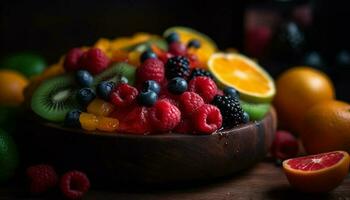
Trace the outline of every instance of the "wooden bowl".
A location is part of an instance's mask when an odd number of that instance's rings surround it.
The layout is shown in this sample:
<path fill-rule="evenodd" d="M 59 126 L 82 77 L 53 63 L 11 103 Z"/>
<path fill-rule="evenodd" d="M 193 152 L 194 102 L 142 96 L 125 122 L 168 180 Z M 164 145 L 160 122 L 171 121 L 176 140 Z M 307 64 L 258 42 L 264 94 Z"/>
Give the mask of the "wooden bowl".
<path fill-rule="evenodd" d="M 191 181 L 197 181 L 225 176 L 246 168 L 263 159 L 267 152 L 273 140 L 276 127 L 276 115 L 272 108 L 263 120 L 254 122 L 229 130 L 210 135 L 194 135 L 172 134 L 140 136 L 122 134 L 92 133 L 76 130 L 63 128 L 55 124 L 39 122 L 35 120 L 28 120 L 23 125 L 18 137 L 22 142 L 22 154 L 27 163 L 50 162 L 59 170 L 76 169 L 84 171 L 94 180 L 115 185 L 132 184 L 160 184 Z"/>

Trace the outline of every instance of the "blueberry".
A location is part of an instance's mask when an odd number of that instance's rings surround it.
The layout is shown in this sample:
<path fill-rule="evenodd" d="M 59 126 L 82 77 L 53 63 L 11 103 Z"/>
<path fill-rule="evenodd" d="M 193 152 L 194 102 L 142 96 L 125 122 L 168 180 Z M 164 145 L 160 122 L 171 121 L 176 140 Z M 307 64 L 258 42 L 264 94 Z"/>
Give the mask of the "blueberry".
<path fill-rule="evenodd" d="M 114 87 L 114 83 L 109 81 L 104 81 L 102 82 L 101 82 L 97 85 L 96 90 L 97 95 L 101 98 L 107 101 L 109 100 L 110 93 L 111 93 Z"/>
<path fill-rule="evenodd" d="M 140 93 L 139 94 L 137 99 L 139 104 L 145 106 L 149 107 L 153 106 L 155 102 L 156 102 L 158 97 L 157 93 L 153 92 L 155 91 L 147 90 L 149 91 L 143 91 Z"/>
<path fill-rule="evenodd" d="M 188 48 L 191 48 L 192 47 L 197 49 L 200 48 L 201 44 L 199 40 L 195 39 L 193 39 L 189 41 L 187 45 Z"/>
<path fill-rule="evenodd" d="M 156 81 L 152 80 L 148 80 L 144 82 L 143 87 L 143 91 L 147 91 L 149 90 L 153 91 L 158 94 L 159 94 L 160 90 L 160 86 Z"/>
<path fill-rule="evenodd" d="M 169 34 L 166 38 L 166 40 L 168 43 L 169 44 L 173 42 L 179 41 L 179 35 L 175 32 L 173 32 Z"/>
<path fill-rule="evenodd" d="M 250 121 L 250 117 L 248 113 L 246 112 L 244 112 L 243 115 L 243 121 L 242 119 L 243 123 L 248 123 Z"/>
<path fill-rule="evenodd" d="M 76 72 L 75 77 L 76 80 L 79 85 L 83 87 L 87 87 L 91 86 L 91 85 L 93 82 L 93 77 L 88 71 L 84 70 L 80 70 Z"/>
<path fill-rule="evenodd" d="M 183 80 L 185 79 L 178 77 L 176 77 L 172 79 L 171 80 L 168 84 L 168 89 L 171 93 L 179 95 L 180 94 L 181 94 L 186 91 L 188 86 L 186 80 Z"/>
<path fill-rule="evenodd" d="M 79 128 L 81 125 L 79 119 L 81 112 L 81 111 L 77 109 L 74 109 L 70 111 L 66 114 L 64 124 L 66 124 L 64 125 L 68 127 L 72 127 Z"/>
<path fill-rule="evenodd" d="M 89 104 L 89 103 L 95 99 L 96 95 L 96 93 L 90 88 L 83 88 L 79 90 L 77 94 L 77 98 L 80 104 L 85 106 Z"/>
<path fill-rule="evenodd" d="M 239 98 L 239 92 L 235 89 L 231 87 L 225 87 L 223 91 L 225 95 L 234 97 Z"/>
<path fill-rule="evenodd" d="M 157 58 L 157 56 L 154 52 L 150 50 L 147 50 L 145 51 L 141 54 L 140 59 L 141 63 L 150 58 Z"/>

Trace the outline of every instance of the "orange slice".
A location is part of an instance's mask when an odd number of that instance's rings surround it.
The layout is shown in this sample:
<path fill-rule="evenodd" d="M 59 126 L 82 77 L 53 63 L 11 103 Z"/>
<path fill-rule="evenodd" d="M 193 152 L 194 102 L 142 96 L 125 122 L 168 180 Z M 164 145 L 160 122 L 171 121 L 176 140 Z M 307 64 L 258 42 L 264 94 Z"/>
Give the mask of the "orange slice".
<path fill-rule="evenodd" d="M 239 91 L 242 99 L 248 102 L 261 103 L 266 102 L 270 102 L 275 94 L 275 87 L 273 79 L 269 75 L 266 71 L 255 62 L 249 58 L 245 56 L 240 54 L 230 53 L 214 53 L 210 58 L 208 62 L 208 66 L 210 71 L 217 79 L 222 85 L 232 87 Z"/>
<path fill-rule="evenodd" d="M 296 188 L 304 192 L 327 192 L 333 189 L 339 185 L 348 174 L 350 162 L 349 154 L 344 151 L 334 151 L 331 152 L 290 159 L 284 161 L 283 164 L 284 171 L 291 185 Z"/>

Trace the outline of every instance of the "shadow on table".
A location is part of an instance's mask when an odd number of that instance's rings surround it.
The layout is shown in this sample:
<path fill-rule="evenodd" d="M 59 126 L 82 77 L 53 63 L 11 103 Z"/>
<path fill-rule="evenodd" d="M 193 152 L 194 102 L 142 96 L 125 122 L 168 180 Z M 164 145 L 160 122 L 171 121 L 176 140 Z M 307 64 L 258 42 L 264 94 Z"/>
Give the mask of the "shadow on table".
<path fill-rule="evenodd" d="M 280 199 L 287 200 L 294 200 L 296 199 L 300 200 L 304 199 L 313 200 L 326 200 L 330 199 L 331 195 L 328 193 L 319 194 L 315 194 L 303 193 L 296 190 L 288 186 L 280 186 L 282 187 L 277 187 L 267 191 L 266 196 L 269 198 L 267 199 L 276 200 L 282 200 Z"/>

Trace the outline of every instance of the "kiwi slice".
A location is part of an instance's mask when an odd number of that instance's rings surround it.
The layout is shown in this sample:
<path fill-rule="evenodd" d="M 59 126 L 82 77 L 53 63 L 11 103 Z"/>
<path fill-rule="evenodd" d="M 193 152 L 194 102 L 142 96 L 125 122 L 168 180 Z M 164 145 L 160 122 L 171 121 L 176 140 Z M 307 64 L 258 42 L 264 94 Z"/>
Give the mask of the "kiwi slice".
<path fill-rule="evenodd" d="M 142 52 L 148 49 L 150 49 L 151 45 L 155 45 L 159 48 L 167 52 L 168 46 L 167 42 L 163 39 L 159 38 L 153 38 L 155 39 L 151 39 L 145 42 L 139 43 L 135 45 L 130 46 L 123 49 L 123 50 L 130 51 L 137 51 Z"/>
<path fill-rule="evenodd" d="M 120 62 L 122 63 L 117 63 L 113 64 L 107 69 L 101 73 L 94 77 L 94 81 L 93 85 L 96 85 L 102 81 L 111 81 L 115 83 L 116 83 L 122 80 L 123 76 L 124 77 L 128 80 L 128 84 L 133 85 L 134 85 L 135 79 L 136 67 L 126 63 Z"/>
<path fill-rule="evenodd" d="M 37 88 L 33 94 L 31 101 L 31 107 L 34 112 L 43 118 L 55 122 L 63 122 L 67 112 L 71 110 L 80 107 L 76 99 L 76 95 L 77 89 L 75 86 L 74 78 L 70 75 L 66 75 L 64 76 L 59 76 L 45 81 Z"/>
<path fill-rule="evenodd" d="M 250 120 L 261 120 L 266 114 L 269 111 L 270 105 L 269 103 L 250 103 L 243 101 L 241 101 L 241 105 L 244 111 L 248 113 L 250 117 Z"/>

